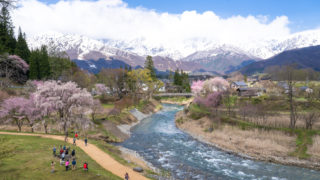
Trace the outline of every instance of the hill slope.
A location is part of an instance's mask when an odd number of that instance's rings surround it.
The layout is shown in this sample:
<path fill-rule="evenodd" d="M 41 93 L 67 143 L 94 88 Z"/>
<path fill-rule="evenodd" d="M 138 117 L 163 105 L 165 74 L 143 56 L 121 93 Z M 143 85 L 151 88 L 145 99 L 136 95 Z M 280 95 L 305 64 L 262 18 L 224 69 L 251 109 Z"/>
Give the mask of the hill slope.
<path fill-rule="evenodd" d="M 263 72 L 267 67 L 274 66 L 280 66 L 294 64 L 299 68 L 310 68 L 317 71 L 320 71 L 320 46 L 313 46 L 309 47 L 303 48 L 293 50 L 285 51 L 281 53 L 266 60 L 265 60 L 258 62 L 253 63 L 246 66 L 240 70 L 241 73 L 249 75 L 258 72 Z"/>

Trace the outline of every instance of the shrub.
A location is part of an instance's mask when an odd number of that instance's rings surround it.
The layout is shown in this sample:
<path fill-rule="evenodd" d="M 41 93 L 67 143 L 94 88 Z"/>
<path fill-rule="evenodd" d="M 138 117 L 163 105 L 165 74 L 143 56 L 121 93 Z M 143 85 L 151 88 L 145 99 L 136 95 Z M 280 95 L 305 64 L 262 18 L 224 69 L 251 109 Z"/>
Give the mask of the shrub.
<path fill-rule="evenodd" d="M 108 96 L 104 94 L 100 96 L 100 102 L 103 104 L 109 104 L 107 103 L 112 102 L 116 101 L 116 98 L 111 96 Z"/>
<path fill-rule="evenodd" d="M 116 108 L 113 108 L 108 114 L 108 116 L 113 115 L 118 115 L 122 112 L 118 109 Z"/>
<path fill-rule="evenodd" d="M 191 118 L 196 120 L 201 118 L 210 114 L 208 110 L 204 107 L 202 106 L 198 106 L 200 105 L 194 103 L 190 105 L 189 108 L 190 116 Z"/>

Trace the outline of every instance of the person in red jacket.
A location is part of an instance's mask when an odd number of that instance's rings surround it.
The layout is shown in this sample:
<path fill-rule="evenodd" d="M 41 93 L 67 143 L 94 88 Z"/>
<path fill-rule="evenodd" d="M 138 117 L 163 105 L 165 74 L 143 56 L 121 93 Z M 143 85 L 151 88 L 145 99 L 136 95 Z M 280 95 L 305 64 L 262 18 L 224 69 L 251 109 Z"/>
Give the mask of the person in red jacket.
<path fill-rule="evenodd" d="M 86 161 L 83 166 L 84 170 L 87 171 L 88 171 L 88 163 Z"/>
<path fill-rule="evenodd" d="M 78 139 L 78 133 L 76 132 L 75 134 L 75 138 Z"/>

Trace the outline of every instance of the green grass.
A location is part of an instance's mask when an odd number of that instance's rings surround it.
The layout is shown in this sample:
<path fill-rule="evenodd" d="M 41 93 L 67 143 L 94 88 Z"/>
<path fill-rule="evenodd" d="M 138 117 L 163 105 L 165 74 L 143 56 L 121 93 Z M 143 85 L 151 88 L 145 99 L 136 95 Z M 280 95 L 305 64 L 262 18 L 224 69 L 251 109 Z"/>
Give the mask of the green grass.
<path fill-rule="evenodd" d="M 138 104 L 135 106 L 137 110 L 142 111 L 143 111 L 144 108 L 148 105 L 149 101 L 145 100 L 140 100 Z"/>
<path fill-rule="evenodd" d="M 107 109 L 111 109 L 114 108 L 114 104 L 110 103 L 106 104 L 102 104 L 102 107 Z"/>
<path fill-rule="evenodd" d="M 298 157 L 302 159 L 305 159 L 310 157 L 309 153 L 308 155 L 307 153 L 307 149 L 310 144 L 311 146 L 313 142 L 312 137 L 317 134 L 319 134 L 319 131 L 311 130 L 303 130 L 298 129 L 294 130 L 297 135 L 296 144 L 296 150 L 292 153 L 290 155 Z"/>
<path fill-rule="evenodd" d="M 60 145 L 64 145 L 64 142 L 56 140 L 38 137 L 26 136 L 2 135 L 0 137 L 4 143 L 0 143 L 0 149 L 11 147 L 14 147 L 11 153 L 7 155 L 2 159 L 0 161 L 0 179 L 12 179 L 16 180 L 23 179 L 30 179 L 34 180 L 41 179 L 53 180 L 62 179 L 73 179 L 77 180 L 82 179 L 98 179 L 119 180 L 122 179 L 105 170 L 79 148 L 75 146 L 78 168 L 75 170 L 66 172 L 64 166 L 60 166 L 59 159 L 52 156 L 52 148 L 55 144 L 57 148 Z M 89 172 L 84 172 L 81 167 L 85 161 L 89 163 Z M 56 163 L 55 167 L 56 173 L 50 173 L 51 169 L 51 160 Z M 75 147 L 70 144 L 66 144 L 72 149 Z"/>
<path fill-rule="evenodd" d="M 90 140 L 90 142 L 98 147 L 103 151 L 108 154 L 112 157 L 117 161 L 122 164 L 128 166 L 130 166 L 134 167 L 134 165 L 130 163 L 129 163 L 124 159 L 121 156 L 121 152 L 118 148 L 118 147 L 111 145 L 103 141 L 99 140 Z"/>
<path fill-rule="evenodd" d="M 199 119 L 210 114 L 208 110 L 201 106 L 195 104 L 191 104 L 189 107 L 190 117 L 193 119 Z"/>

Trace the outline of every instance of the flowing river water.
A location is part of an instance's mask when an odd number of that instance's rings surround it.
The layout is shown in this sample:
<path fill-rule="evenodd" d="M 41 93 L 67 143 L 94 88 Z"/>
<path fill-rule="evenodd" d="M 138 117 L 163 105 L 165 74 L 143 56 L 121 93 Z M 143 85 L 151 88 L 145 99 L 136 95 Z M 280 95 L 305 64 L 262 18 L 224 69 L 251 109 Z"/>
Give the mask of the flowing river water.
<path fill-rule="evenodd" d="M 145 160 L 149 162 L 154 166 L 169 171 L 175 179 L 202 179 L 206 180 L 229 179 L 241 179 L 246 180 L 250 179 L 275 180 L 279 179 L 298 180 L 320 180 L 320 171 L 318 171 L 302 168 L 258 161 L 246 159 L 220 150 L 197 140 L 187 134 L 176 128 L 174 120 L 177 112 L 184 108 L 181 106 L 164 104 L 162 110 L 142 120 L 139 124 L 132 128 L 131 133 L 131 137 L 120 145 L 124 147 L 138 152 Z"/>

